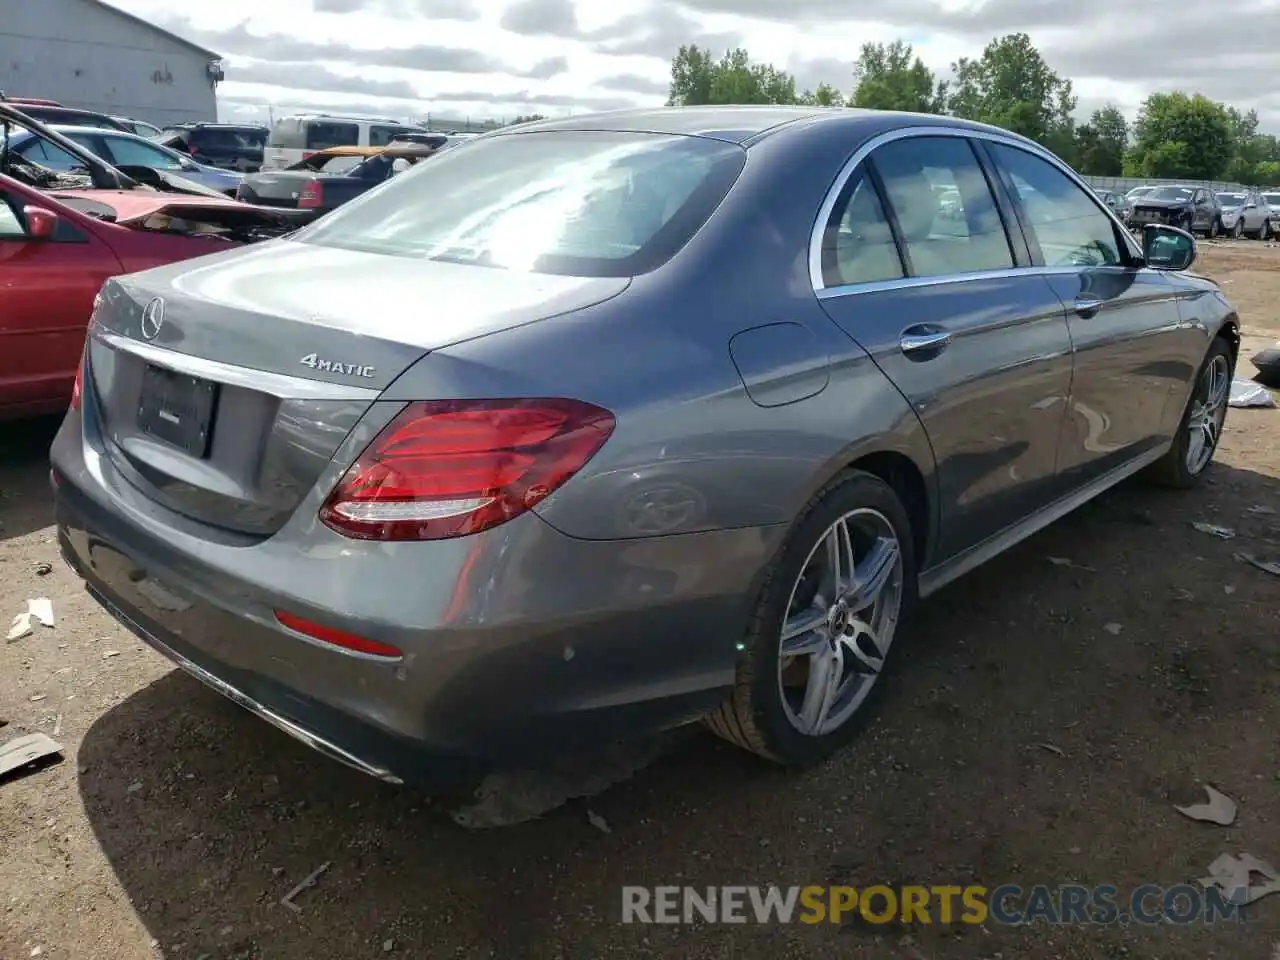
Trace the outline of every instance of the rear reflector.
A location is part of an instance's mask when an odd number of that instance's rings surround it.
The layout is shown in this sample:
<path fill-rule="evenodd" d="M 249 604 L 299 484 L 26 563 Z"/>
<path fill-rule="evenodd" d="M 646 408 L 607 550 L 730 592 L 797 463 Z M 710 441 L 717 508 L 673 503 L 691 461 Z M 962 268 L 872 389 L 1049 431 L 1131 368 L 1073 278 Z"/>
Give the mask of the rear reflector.
<path fill-rule="evenodd" d="M 286 611 L 274 610 L 277 621 L 287 628 L 317 641 L 354 652 L 388 658 L 402 658 L 403 652 L 395 647 L 335 628 L 316 623 Z"/>
<path fill-rule="evenodd" d="M 430 540 L 466 536 L 494 527 L 530 509 L 576 474 L 610 437 L 616 423 L 611 413 L 593 405 L 572 399 L 529 399 L 428 401 L 409 404 L 373 441 L 341 479 L 321 509 L 320 518 L 329 527 L 349 537 L 372 540 Z"/>

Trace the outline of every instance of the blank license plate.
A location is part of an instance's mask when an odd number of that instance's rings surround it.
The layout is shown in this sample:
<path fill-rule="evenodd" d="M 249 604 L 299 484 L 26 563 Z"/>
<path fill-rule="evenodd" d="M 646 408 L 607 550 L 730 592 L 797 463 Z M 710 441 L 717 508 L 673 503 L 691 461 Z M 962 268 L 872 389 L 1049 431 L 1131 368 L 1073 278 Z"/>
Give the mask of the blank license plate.
<path fill-rule="evenodd" d="M 145 368 L 138 410 L 138 426 L 142 431 L 184 451 L 197 458 L 205 458 L 208 454 L 218 385 L 212 382 L 179 374 L 149 365 Z"/>

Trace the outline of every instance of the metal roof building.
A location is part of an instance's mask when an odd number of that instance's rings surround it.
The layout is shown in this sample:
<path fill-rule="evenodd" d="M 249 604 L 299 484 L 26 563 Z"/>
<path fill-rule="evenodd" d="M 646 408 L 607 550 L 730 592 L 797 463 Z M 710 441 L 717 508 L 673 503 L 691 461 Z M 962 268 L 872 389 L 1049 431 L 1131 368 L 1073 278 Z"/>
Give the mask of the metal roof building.
<path fill-rule="evenodd" d="M 146 121 L 160 126 L 185 120 L 212 121 L 217 119 L 215 88 L 222 75 L 221 56 L 101 0 L 0 0 L 0 90 L 11 98 L 30 97 L 53 99 L 66 105 Z"/>

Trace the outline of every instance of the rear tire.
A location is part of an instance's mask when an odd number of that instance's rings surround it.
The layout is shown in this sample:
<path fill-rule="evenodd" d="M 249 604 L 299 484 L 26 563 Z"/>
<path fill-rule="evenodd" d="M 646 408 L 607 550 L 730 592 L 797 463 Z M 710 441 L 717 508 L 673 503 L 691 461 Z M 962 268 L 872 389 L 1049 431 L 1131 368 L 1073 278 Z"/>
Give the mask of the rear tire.
<path fill-rule="evenodd" d="M 1153 481 L 1176 489 L 1191 489 L 1199 484 L 1213 460 L 1221 435 L 1228 407 L 1231 380 L 1234 372 L 1234 357 L 1230 344 L 1221 336 L 1213 341 L 1198 372 L 1171 447 L 1164 456 L 1151 467 L 1150 476 Z"/>
<path fill-rule="evenodd" d="M 915 556 L 909 516 L 894 490 L 878 476 L 852 469 L 834 479 L 805 506 L 765 577 L 744 644 L 733 692 L 704 722 L 717 736 L 783 765 L 804 766 L 820 761 L 852 738 L 865 721 L 893 660 L 895 636 L 910 614 L 917 597 Z M 833 555 L 837 561 L 834 574 L 827 562 Z"/>

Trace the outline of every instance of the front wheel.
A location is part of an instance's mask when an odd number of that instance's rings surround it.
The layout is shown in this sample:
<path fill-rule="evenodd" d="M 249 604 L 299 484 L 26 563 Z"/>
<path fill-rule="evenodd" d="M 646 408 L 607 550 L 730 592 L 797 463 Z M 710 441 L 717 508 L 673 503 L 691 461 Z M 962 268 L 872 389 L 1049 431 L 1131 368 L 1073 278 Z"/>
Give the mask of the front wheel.
<path fill-rule="evenodd" d="M 1258 237 L 1259 241 L 1264 241 L 1268 239 L 1271 232 L 1269 220 L 1264 220 L 1259 230 Z"/>
<path fill-rule="evenodd" d="M 1244 235 L 1244 222 L 1243 217 L 1239 217 L 1236 221 L 1232 231 L 1232 237 L 1237 240 L 1242 239 Z"/>
<path fill-rule="evenodd" d="M 1211 221 L 1207 234 L 1208 239 L 1216 239 L 1219 235 L 1221 231 L 1221 220 L 1215 216 Z"/>
<path fill-rule="evenodd" d="M 1152 467 L 1153 478 L 1167 486 L 1184 489 L 1194 487 L 1204 475 L 1216 452 L 1227 413 L 1233 367 L 1233 355 L 1227 342 L 1220 337 L 1213 341 L 1194 384 L 1177 432 L 1168 453 Z"/>
<path fill-rule="evenodd" d="M 732 694 L 705 722 L 715 734 L 768 759 L 788 765 L 807 765 L 821 760 L 853 737 L 864 718 L 889 663 L 896 634 L 916 598 L 916 569 L 910 521 L 896 492 L 878 476 L 854 470 L 842 474 L 809 502 L 767 574 L 745 642 Z"/>

